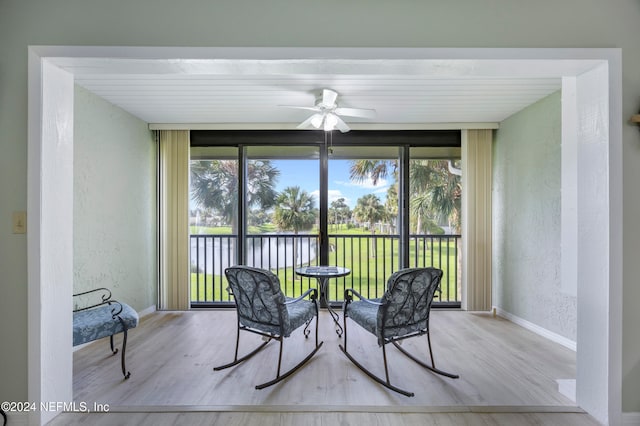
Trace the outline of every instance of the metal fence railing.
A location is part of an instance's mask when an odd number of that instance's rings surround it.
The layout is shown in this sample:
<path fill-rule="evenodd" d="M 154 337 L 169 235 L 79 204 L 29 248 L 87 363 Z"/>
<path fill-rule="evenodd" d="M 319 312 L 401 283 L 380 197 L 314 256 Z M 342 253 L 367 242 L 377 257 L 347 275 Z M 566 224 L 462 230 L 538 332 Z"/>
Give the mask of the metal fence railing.
<path fill-rule="evenodd" d="M 354 288 L 366 297 L 381 297 L 385 290 L 387 278 L 399 268 L 399 239 L 398 235 L 329 234 L 329 264 L 350 268 L 351 274 L 330 281 L 327 296 L 330 302 L 342 302 L 345 288 Z M 316 234 L 262 234 L 248 236 L 246 241 L 247 265 L 272 270 L 279 278 L 286 296 L 295 297 L 317 284 L 313 278 L 301 278 L 295 274 L 294 268 L 302 266 L 319 264 L 319 240 Z M 200 235 L 191 235 L 191 293 L 192 305 L 197 306 L 225 305 L 233 302 L 225 290 L 227 286 L 224 269 L 237 263 L 236 258 L 237 237 L 232 235 Z M 444 271 L 439 298 L 433 303 L 448 306 L 460 306 L 460 235 L 411 235 L 409 241 L 409 267 L 436 267 Z"/>

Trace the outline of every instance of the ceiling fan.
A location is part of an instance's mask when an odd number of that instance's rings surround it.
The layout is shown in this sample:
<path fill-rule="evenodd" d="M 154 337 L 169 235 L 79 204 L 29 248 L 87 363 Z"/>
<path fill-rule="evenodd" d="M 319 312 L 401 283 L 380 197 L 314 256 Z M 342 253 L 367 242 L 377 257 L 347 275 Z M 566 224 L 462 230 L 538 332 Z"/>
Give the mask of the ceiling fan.
<path fill-rule="evenodd" d="M 315 106 L 311 107 L 297 106 L 285 106 L 285 107 L 309 110 L 316 112 L 296 127 L 299 129 L 314 128 L 318 129 L 323 128 L 324 131 L 329 131 L 337 129 L 344 133 L 351 129 L 340 116 L 374 119 L 376 115 L 376 111 L 372 109 L 366 109 L 339 107 L 336 102 L 339 93 L 329 89 L 323 89 L 322 95 L 316 102 Z"/>

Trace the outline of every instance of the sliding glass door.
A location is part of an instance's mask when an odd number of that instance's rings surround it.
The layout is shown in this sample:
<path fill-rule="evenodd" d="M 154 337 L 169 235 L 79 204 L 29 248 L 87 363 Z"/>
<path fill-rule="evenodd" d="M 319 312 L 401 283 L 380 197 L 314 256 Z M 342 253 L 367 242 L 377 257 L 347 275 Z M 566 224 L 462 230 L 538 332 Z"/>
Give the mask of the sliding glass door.
<path fill-rule="evenodd" d="M 459 306 L 461 298 L 460 288 L 461 284 L 461 223 L 462 177 L 460 150 L 456 148 L 411 147 L 410 151 L 408 197 L 409 211 L 409 253 L 408 266 L 413 267 L 433 266 L 443 271 L 439 300 L 440 305 Z"/>
<path fill-rule="evenodd" d="M 208 306 L 233 303 L 226 291 L 225 267 L 242 264 L 270 270 L 279 276 L 286 296 L 295 297 L 318 284 L 312 279 L 295 275 L 295 267 L 326 264 L 350 268 L 350 275 L 329 281 L 326 297 L 331 304 L 342 303 L 345 288 L 354 288 L 367 297 L 382 297 L 388 276 L 400 268 L 434 266 L 445 271 L 440 301 L 459 307 L 460 295 L 459 207 L 461 190 L 459 175 L 459 147 L 412 146 L 404 140 L 389 139 L 389 144 L 359 140 L 354 143 L 301 140 L 297 145 L 294 138 L 260 141 L 253 132 L 248 139 L 234 138 L 224 146 L 192 146 L 191 156 L 190 213 L 191 247 L 191 306 Z M 308 138 L 311 132 L 296 134 Z"/>
<path fill-rule="evenodd" d="M 245 212 L 247 220 L 245 252 L 244 264 L 270 270 L 278 276 L 286 295 L 293 297 L 298 296 L 308 289 L 310 284 L 307 279 L 302 279 L 294 273 L 296 267 L 319 264 L 321 251 L 319 235 L 320 196 L 320 176 L 319 147 L 275 146 L 251 146 L 246 148 L 247 163 Z"/>
<path fill-rule="evenodd" d="M 328 154 L 328 263 L 349 268 L 352 274 L 332 281 L 328 291 L 329 301 L 342 302 L 345 288 L 354 288 L 366 297 L 381 297 L 385 290 L 386 277 L 399 268 L 400 262 L 398 216 L 398 168 L 399 148 L 381 146 L 367 147 L 342 146 L 332 148 Z"/>
<path fill-rule="evenodd" d="M 224 276 L 224 269 L 238 263 L 238 232 L 241 221 L 239 207 L 240 193 L 238 147 L 217 147 L 195 148 L 191 147 L 190 174 L 190 262 L 191 286 L 190 290 L 192 305 L 215 302 L 232 302 L 226 290 L 227 285 Z"/>

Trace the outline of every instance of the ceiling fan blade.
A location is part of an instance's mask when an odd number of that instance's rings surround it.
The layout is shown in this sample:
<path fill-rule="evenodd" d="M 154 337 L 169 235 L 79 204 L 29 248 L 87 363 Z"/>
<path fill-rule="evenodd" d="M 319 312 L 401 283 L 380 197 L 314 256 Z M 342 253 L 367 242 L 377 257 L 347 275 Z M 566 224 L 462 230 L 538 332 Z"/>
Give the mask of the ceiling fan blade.
<path fill-rule="evenodd" d="M 376 118 L 376 111 L 372 109 L 348 108 L 342 107 L 338 107 L 333 111 L 337 114 L 350 117 L 354 117 L 372 119 Z"/>
<path fill-rule="evenodd" d="M 325 107 L 330 108 L 334 107 L 336 103 L 335 103 L 338 95 L 335 91 L 328 89 L 323 89 L 322 101 L 321 102 Z"/>
<path fill-rule="evenodd" d="M 313 127 L 317 128 L 316 126 L 312 124 L 313 121 L 317 119 L 322 119 L 322 115 L 317 113 L 311 116 L 301 123 L 295 128 L 299 129 L 303 129 L 311 127 Z"/>
<path fill-rule="evenodd" d="M 350 130 L 349 126 L 338 116 L 336 115 L 335 114 L 336 120 L 337 118 L 335 127 L 343 133 L 350 131 Z"/>
<path fill-rule="evenodd" d="M 287 105 L 279 105 L 279 107 L 289 108 L 298 109 L 308 110 L 318 112 L 320 111 L 320 108 L 314 106 L 314 107 L 299 106 Z"/>

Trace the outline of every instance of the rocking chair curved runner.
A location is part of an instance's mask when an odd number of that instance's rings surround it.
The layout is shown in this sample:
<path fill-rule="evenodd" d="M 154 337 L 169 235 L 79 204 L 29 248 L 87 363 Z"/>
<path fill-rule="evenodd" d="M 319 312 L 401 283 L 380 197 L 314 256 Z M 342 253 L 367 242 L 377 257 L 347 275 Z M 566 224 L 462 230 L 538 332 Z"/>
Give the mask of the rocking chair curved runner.
<path fill-rule="evenodd" d="M 276 376 L 273 380 L 257 385 L 255 389 L 262 389 L 275 384 L 286 378 L 295 372 L 307 362 L 322 346 L 323 342 L 318 342 L 318 316 L 317 289 L 313 288 L 308 290 L 300 296 L 296 298 L 285 297 L 281 289 L 278 277 L 270 271 L 246 266 L 236 266 L 225 269 L 225 274 L 229 284 L 229 291 L 234 297 L 237 309 L 237 335 L 235 353 L 233 362 L 213 368 L 217 371 L 237 365 L 249 359 L 261 350 L 272 340 L 280 341 L 280 348 Z M 315 315 L 316 319 L 315 332 L 315 347 L 306 357 L 295 366 L 286 372 L 281 374 L 281 368 L 284 338 L 289 337 L 293 331 L 305 324 L 304 334 L 307 339 L 310 333 L 309 326 Z M 238 351 L 240 336 L 240 331 L 247 331 L 263 336 L 266 340 L 251 352 L 239 358 Z"/>
<path fill-rule="evenodd" d="M 452 378 L 456 378 L 460 376 L 437 369 L 434 362 L 429 331 L 429 317 L 431 306 L 435 293 L 439 289 L 441 280 L 443 274 L 442 270 L 434 268 L 415 268 L 399 270 L 391 275 L 387 283 L 387 290 L 381 299 L 366 299 L 353 289 L 346 289 L 344 307 L 344 346 L 338 345 L 343 353 L 359 368 L 375 381 L 392 390 L 406 396 L 413 397 L 414 393 L 398 388 L 390 383 L 386 351 L 386 344 L 391 343 L 402 353 L 423 367 L 435 373 Z M 347 349 L 347 317 L 377 337 L 378 345 L 382 347 L 385 375 L 385 379 L 378 377 L 359 363 Z M 423 335 L 427 335 L 431 365 L 422 362 L 399 345 L 400 340 Z M 354 294 L 361 300 L 354 301 Z"/>

